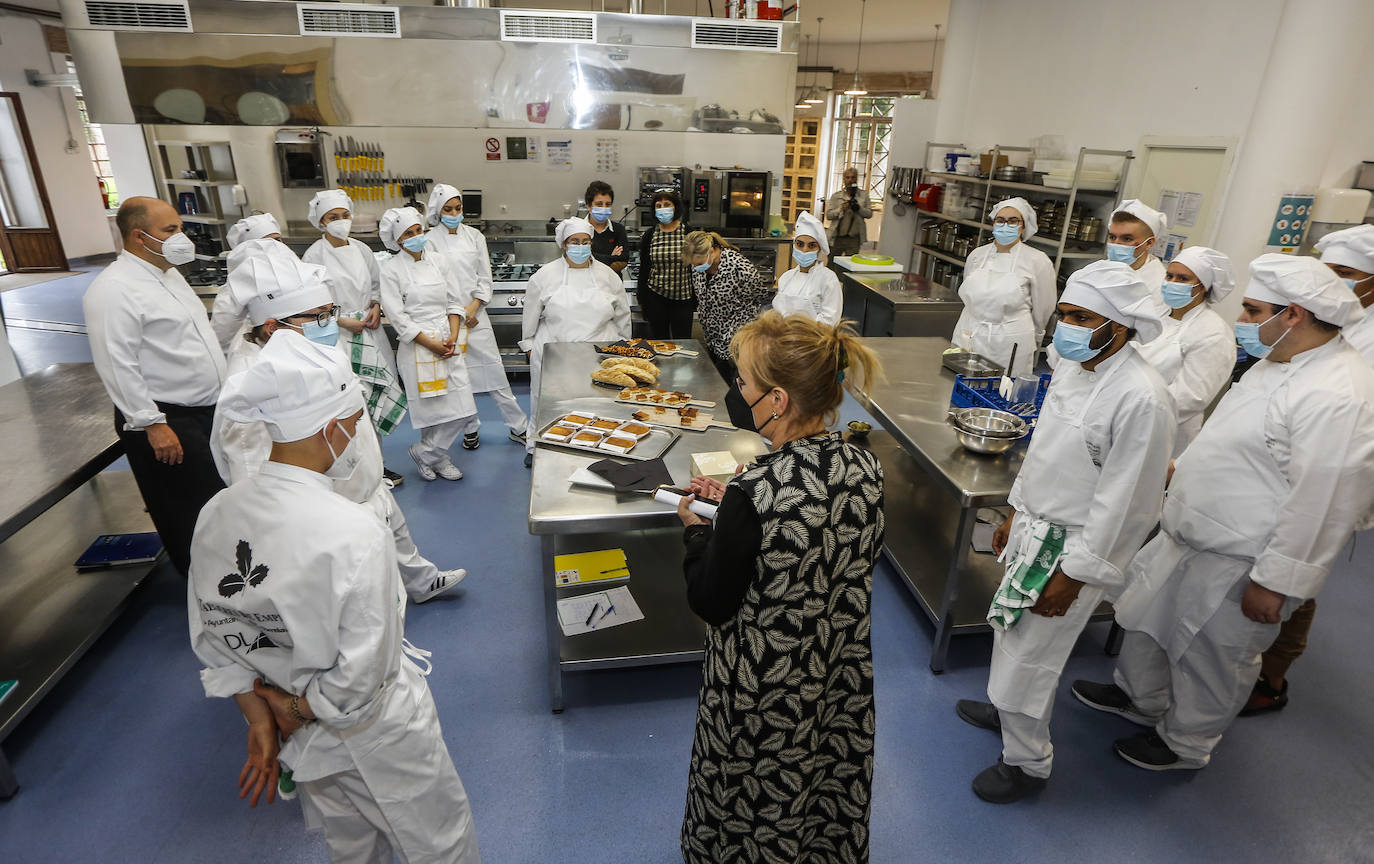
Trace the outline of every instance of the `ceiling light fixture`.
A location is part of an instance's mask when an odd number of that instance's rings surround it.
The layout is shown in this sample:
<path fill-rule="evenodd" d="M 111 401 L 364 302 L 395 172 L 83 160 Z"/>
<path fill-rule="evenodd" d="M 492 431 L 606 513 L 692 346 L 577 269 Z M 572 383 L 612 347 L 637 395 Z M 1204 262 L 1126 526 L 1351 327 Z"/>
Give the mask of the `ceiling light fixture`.
<path fill-rule="evenodd" d="M 869 93 L 863 86 L 860 70 L 863 34 L 864 15 L 866 11 L 866 0 L 861 0 L 861 17 L 854 75 L 851 87 L 843 92 L 848 96 L 863 96 Z"/>
<path fill-rule="evenodd" d="M 814 70 L 819 64 L 819 50 L 820 24 L 823 19 L 818 17 L 817 43 L 815 55 L 812 65 L 812 84 L 806 93 L 803 101 L 813 104 L 823 104 L 825 100 L 821 97 L 817 82 L 817 74 Z M 808 45 L 810 38 L 808 35 Z"/>

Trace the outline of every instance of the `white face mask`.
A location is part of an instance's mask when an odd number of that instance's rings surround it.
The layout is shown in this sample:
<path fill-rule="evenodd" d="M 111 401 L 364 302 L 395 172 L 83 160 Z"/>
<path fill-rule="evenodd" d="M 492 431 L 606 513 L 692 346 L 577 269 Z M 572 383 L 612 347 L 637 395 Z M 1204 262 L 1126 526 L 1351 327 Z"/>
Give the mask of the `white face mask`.
<path fill-rule="evenodd" d="M 152 249 L 145 244 L 144 248 L 156 255 L 162 257 L 170 264 L 174 266 L 186 264 L 195 260 L 195 246 L 193 242 L 184 232 L 178 232 L 161 241 L 145 232 L 143 237 L 161 243 L 160 251 Z"/>
<path fill-rule="evenodd" d="M 333 482 L 334 492 L 356 503 L 364 503 L 375 493 L 383 478 L 383 465 L 380 447 L 370 421 L 366 415 L 359 419 L 355 432 L 342 452 L 336 455 L 335 461 L 325 473 Z"/>
<path fill-rule="evenodd" d="M 339 219 L 326 224 L 324 229 L 326 233 L 340 240 L 344 240 L 348 238 L 351 230 L 351 219 Z"/>

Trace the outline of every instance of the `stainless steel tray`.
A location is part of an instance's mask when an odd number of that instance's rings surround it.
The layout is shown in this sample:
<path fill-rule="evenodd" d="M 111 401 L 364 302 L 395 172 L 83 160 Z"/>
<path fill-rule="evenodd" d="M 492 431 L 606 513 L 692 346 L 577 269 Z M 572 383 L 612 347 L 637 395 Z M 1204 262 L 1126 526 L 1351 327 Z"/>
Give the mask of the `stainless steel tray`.
<path fill-rule="evenodd" d="M 1004 368 L 981 355 L 969 352 L 943 354 L 942 359 L 942 366 L 951 371 L 969 377 L 988 377 L 1002 374 Z"/>
<path fill-rule="evenodd" d="M 569 450 L 611 458 L 621 458 L 639 461 L 648 461 L 660 457 L 681 437 L 681 433 L 675 430 L 651 426 L 651 432 L 639 441 L 638 445 L 629 453 L 624 454 L 594 446 L 590 446 L 569 442 L 556 442 L 542 438 L 545 431 L 559 423 L 557 419 L 546 424 L 537 431 L 536 444 L 540 446 Z M 623 419 L 627 422 L 632 418 L 627 417 Z"/>

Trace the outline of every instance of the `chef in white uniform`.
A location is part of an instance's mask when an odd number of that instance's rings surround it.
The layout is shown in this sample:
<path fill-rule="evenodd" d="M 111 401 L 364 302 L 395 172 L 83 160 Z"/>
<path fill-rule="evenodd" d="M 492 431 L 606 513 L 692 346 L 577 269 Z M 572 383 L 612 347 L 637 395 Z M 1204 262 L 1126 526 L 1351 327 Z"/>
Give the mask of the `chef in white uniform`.
<path fill-rule="evenodd" d="M 323 268 L 299 261 L 283 244 L 263 240 L 248 242 L 234 252 L 242 257 L 230 274 L 224 292 L 236 295 L 236 304 L 248 309 L 252 340 L 228 358 L 228 375 L 243 371 L 258 360 L 261 349 L 276 331 L 293 330 L 318 343 L 332 347 L 338 336 L 337 313 Z M 348 480 L 335 480 L 334 490 L 348 499 L 368 505 L 391 530 L 402 581 L 411 600 L 421 604 L 458 585 L 468 573 L 462 569 L 442 571 L 419 552 L 400 508 L 384 480 L 369 488 L 372 464 L 357 472 Z M 229 486 L 257 474 L 270 455 L 271 439 L 266 424 L 235 422 L 223 412 L 216 412 L 211 451 L 220 474 Z M 379 441 L 370 423 L 361 424 L 360 456 L 379 467 L 382 459 Z"/>
<path fill-rule="evenodd" d="M 795 266 L 784 273 L 778 281 L 778 290 L 772 301 L 772 307 L 783 315 L 802 314 L 820 323 L 833 326 L 839 323 L 842 312 L 842 290 L 837 274 L 825 265 L 830 251 L 824 224 L 807 210 L 798 214 L 795 224 L 792 257 Z"/>
<path fill-rule="evenodd" d="M 1234 329 L 1211 307 L 1232 292 L 1235 281 L 1229 258 L 1219 251 L 1205 247 L 1186 247 L 1167 265 L 1166 278 L 1158 290 L 1170 313 L 1161 336 L 1141 346 L 1139 351 L 1163 377 L 1174 400 L 1179 426 L 1173 454 L 1176 458 L 1196 436 L 1202 427 L 1204 411 L 1229 383 L 1237 358 Z"/>
<path fill-rule="evenodd" d="M 1162 284 L 1165 278 L 1165 265 L 1152 251 L 1157 239 L 1166 235 L 1167 216 L 1136 199 L 1128 199 L 1121 202 L 1114 210 L 1108 227 L 1107 260 L 1125 263 L 1132 267 L 1146 284 L 1152 287 Z M 1160 317 L 1166 317 L 1170 311 L 1157 290 L 1152 290 L 1151 298 Z"/>
<path fill-rule="evenodd" d="M 1364 309 L 1368 309 L 1374 302 L 1374 225 L 1363 224 L 1326 235 L 1316 243 L 1316 250 L 1321 253 L 1321 262 L 1329 267 L 1355 294 Z M 1367 314 L 1358 321 L 1342 329 L 1342 336 L 1374 366 L 1374 314 Z"/>
<path fill-rule="evenodd" d="M 441 253 L 428 248 L 420 214 L 411 206 L 385 210 L 378 229 L 384 246 L 396 253 L 381 266 L 381 292 L 383 307 L 399 338 L 398 364 L 403 374 L 412 424 L 421 432 L 420 441 L 408 447 L 423 479 L 461 480 L 463 472 L 451 461 L 450 447 L 477 412 L 470 381 L 458 344 L 465 317 L 460 281 Z"/>
<path fill-rule="evenodd" d="M 563 220 L 556 228 L 555 239 L 562 252 L 560 257 L 539 268 L 528 283 L 523 311 L 521 349 L 529 352 L 531 367 L 531 408 L 526 443 L 526 466 L 531 465 L 536 436 L 537 403 L 541 380 L 544 346 L 556 342 L 614 341 L 631 337 L 630 310 L 624 284 L 617 273 L 591 256 L 592 227 L 587 220 L 575 217 Z"/>
<path fill-rule="evenodd" d="M 234 353 L 240 346 L 247 328 L 246 321 L 246 310 L 240 305 L 235 304 L 230 292 L 220 291 L 216 296 L 211 309 L 211 326 L 223 350 L 232 362 Z M 278 222 L 271 213 L 261 213 L 244 217 L 230 227 L 226 238 L 231 251 L 227 259 L 228 269 L 232 270 L 235 260 L 234 251 L 250 241 L 270 238 L 280 241 L 281 231 Z"/>
<path fill-rule="evenodd" d="M 1024 462 L 1008 498 L 1014 512 L 993 538 L 995 547 L 1007 557 L 1007 576 L 997 594 L 1003 595 L 1013 574 L 1034 563 L 1050 573 L 1031 605 L 1011 626 L 995 629 L 988 692 L 991 704 L 961 699 L 956 710 L 967 723 L 1002 732 L 1002 758 L 973 780 L 974 793 L 993 803 L 1010 803 L 1042 788 L 1051 770 L 1053 751 L 1049 727 L 1059 676 L 1078 637 L 1102 598 L 1111 599 L 1126 585 L 1125 569 L 1158 520 L 1176 424 L 1171 398 L 1160 375 L 1137 353 L 1131 331 L 1146 343 L 1162 330 L 1149 294 L 1158 293 L 1126 265 L 1098 260 L 1071 275 L 1058 307 L 1061 318 L 1053 336 L 1063 358 L 1055 372 Z M 1050 530 L 1060 538 L 1059 549 L 1045 561 L 1041 542 Z"/>
<path fill-rule="evenodd" d="M 188 597 L 191 644 L 204 667 L 200 676 L 207 697 L 234 697 L 249 725 L 249 757 L 240 784 L 255 804 L 264 788 L 272 802 L 280 768 L 291 769 L 309 828 L 323 829 L 332 861 L 377 864 L 394 860 L 474 864 L 480 860 L 470 805 L 443 738 L 435 705 L 421 670 L 409 657 L 426 655 L 403 641 L 405 603 L 390 536 L 371 511 L 337 494 L 330 484 L 366 470 L 372 484 L 381 482 L 378 463 L 360 457 L 365 406 L 357 379 L 337 351 L 313 344 L 294 332 L 282 332 L 265 345 L 258 362 L 225 384 L 221 405 L 236 421 L 266 424 L 273 442 L 270 459 L 258 474 L 219 493 L 205 507 L 195 529 Z"/>
<path fill-rule="evenodd" d="M 1327 234 L 1316 243 L 1321 262 L 1333 271 L 1355 294 L 1365 312 L 1362 317 L 1342 328 L 1341 335 L 1369 363 L 1374 365 L 1374 315 L 1367 310 L 1374 301 L 1374 225 L 1361 225 Z M 1241 717 L 1285 708 L 1289 700 L 1287 674 L 1291 666 L 1305 651 L 1315 612 L 1316 600 L 1310 598 L 1282 623 L 1279 634 L 1261 656 L 1261 670 Z M 1356 525 L 1362 531 L 1374 527 L 1374 517 Z"/>
<path fill-rule="evenodd" d="M 1032 374 L 1046 327 L 1055 307 L 1057 289 L 1054 265 L 1045 253 L 1026 244 L 1036 234 L 1038 226 L 1034 209 L 1024 198 L 1014 197 L 999 202 L 991 210 L 993 242 L 974 249 L 968 256 L 959 294 L 964 306 L 952 336 L 954 345 L 983 356 L 1004 367 L 1011 359 L 1013 346 L 1017 346 L 1015 367 L 1009 373 L 1015 376 Z"/>
<path fill-rule="evenodd" d="M 307 217 L 311 226 L 322 231 L 322 235 L 301 257 L 307 263 L 324 267 L 329 275 L 329 285 L 336 304 L 340 307 L 339 326 L 343 330 L 338 346 L 360 378 L 374 427 L 381 435 L 389 435 L 401 422 L 409 408 L 406 392 L 398 379 L 392 347 L 381 325 L 380 269 L 372 250 L 364 243 L 350 236 L 353 202 L 342 189 L 332 189 L 315 193 L 309 205 Z M 400 485 L 403 475 L 387 470 L 384 475 L 395 485 Z"/>
<path fill-rule="evenodd" d="M 1137 555 L 1130 568 L 1129 586 L 1116 605 L 1116 619 L 1127 631 L 1112 684 L 1076 681 L 1073 694 L 1090 707 L 1124 716 L 1152 730 L 1114 742 L 1117 754 L 1130 763 L 1152 770 L 1195 769 L 1205 766 L 1218 742 L 1247 699 L 1260 667 L 1260 652 L 1272 643 L 1282 621 L 1320 590 L 1335 558 L 1374 503 L 1374 370 L 1339 334 L 1364 314 L 1353 292 L 1317 259 L 1266 253 L 1252 263 L 1237 335 L 1246 352 L 1261 359 L 1227 393 L 1194 442 L 1176 462 L 1159 534 Z"/>
<path fill-rule="evenodd" d="M 486 241 L 482 233 L 471 226 L 464 225 L 461 193 L 454 187 L 441 183 L 434 187 L 428 202 L 429 248 L 440 253 L 459 280 L 468 332 L 466 351 L 462 355 L 474 393 L 488 393 L 496 403 L 511 440 L 524 444 L 528 419 L 512 393 L 486 307 L 493 298 L 492 272 Z M 463 432 L 462 447 L 471 450 L 479 446 L 480 417 L 474 415 Z"/>

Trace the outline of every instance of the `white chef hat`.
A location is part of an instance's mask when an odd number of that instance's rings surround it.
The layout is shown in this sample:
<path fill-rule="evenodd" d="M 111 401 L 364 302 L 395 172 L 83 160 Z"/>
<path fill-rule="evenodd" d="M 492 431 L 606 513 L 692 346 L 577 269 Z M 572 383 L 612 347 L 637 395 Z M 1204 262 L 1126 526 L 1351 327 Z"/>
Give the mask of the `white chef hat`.
<path fill-rule="evenodd" d="M 332 347 L 313 343 L 294 331 L 282 330 L 272 337 L 249 368 L 230 377 L 223 387 L 217 408 L 233 421 L 245 423 L 263 422 L 273 442 L 291 442 L 308 438 L 320 431 L 331 419 L 350 417 L 366 406 L 356 377 L 344 356 Z"/>
<path fill-rule="evenodd" d="M 1175 257 L 1173 261 L 1183 265 L 1193 272 L 1203 286 L 1208 289 L 1207 300 L 1209 304 L 1218 302 L 1225 298 L 1235 287 L 1235 278 L 1229 257 L 1218 250 L 1200 246 L 1190 246 L 1183 249 Z"/>
<path fill-rule="evenodd" d="M 245 217 L 234 224 L 227 233 L 227 239 L 230 249 L 234 249 L 246 241 L 262 239 L 272 234 L 281 235 L 281 229 L 275 217 L 270 213 L 260 213 Z"/>
<path fill-rule="evenodd" d="M 312 197 L 309 206 L 308 218 L 312 227 L 321 228 L 320 222 L 324 215 L 331 210 L 341 208 L 348 210 L 351 214 L 353 210 L 353 202 L 343 189 L 331 189 L 318 192 Z"/>
<path fill-rule="evenodd" d="M 327 271 L 324 267 L 304 263 L 280 242 L 265 239 L 249 241 L 234 252 L 225 290 L 229 291 L 236 307 L 246 308 L 253 326 L 263 325 L 268 319 L 280 319 L 312 309 L 334 303 L 327 281 Z"/>
<path fill-rule="evenodd" d="M 1322 254 L 1320 260 L 1322 264 L 1347 266 L 1365 273 L 1374 274 L 1374 225 L 1363 224 L 1327 234 L 1316 243 L 1314 248 Z"/>
<path fill-rule="evenodd" d="M 398 208 L 390 208 L 384 212 L 379 222 L 378 232 L 381 240 L 386 248 L 394 252 L 399 251 L 401 247 L 399 241 L 400 235 L 414 225 L 423 225 L 419 212 L 412 207 L 407 206 Z"/>
<path fill-rule="evenodd" d="M 999 202 L 992 207 L 988 214 L 989 220 L 993 219 L 1000 210 L 1007 207 L 1015 208 L 1021 215 L 1024 226 L 1020 236 L 1021 240 L 1027 240 L 1037 233 L 1038 225 L 1035 211 L 1028 201 L 1021 197 L 1012 197 Z"/>
<path fill-rule="evenodd" d="M 822 222 L 809 211 L 802 211 L 797 216 L 794 228 L 794 236 L 806 235 L 814 238 L 818 243 L 823 254 L 829 255 L 829 245 L 825 228 Z"/>
<path fill-rule="evenodd" d="M 1135 330 L 1140 342 L 1150 342 L 1163 331 L 1163 323 L 1159 317 L 1149 288 L 1134 270 L 1126 264 L 1099 259 L 1072 273 L 1059 302 L 1082 307 Z"/>
<path fill-rule="evenodd" d="M 434 186 L 428 199 L 427 212 L 427 221 L 430 226 L 438 225 L 442 208 L 450 199 L 457 198 L 461 199 L 461 191 L 448 184 L 439 183 Z"/>
<path fill-rule="evenodd" d="M 1156 238 L 1164 237 L 1167 229 L 1167 217 L 1162 212 L 1150 207 L 1137 199 L 1128 199 L 1121 202 L 1113 211 L 1113 219 L 1117 214 L 1125 213 L 1142 222 L 1150 229 Z"/>
<path fill-rule="evenodd" d="M 587 220 L 577 217 L 573 217 L 564 220 L 559 223 L 556 229 L 555 239 L 558 246 L 562 247 L 568 237 L 578 234 L 586 234 L 594 237 L 594 229 Z"/>
<path fill-rule="evenodd" d="M 1243 295 L 1249 299 L 1282 306 L 1296 305 L 1307 310 L 1320 320 L 1342 328 L 1361 319 L 1364 313 L 1359 300 L 1351 289 L 1325 265 L 1314 258 L 1275 253 L 1258 256 L 1250 265 L 1250 280 Z"/>

